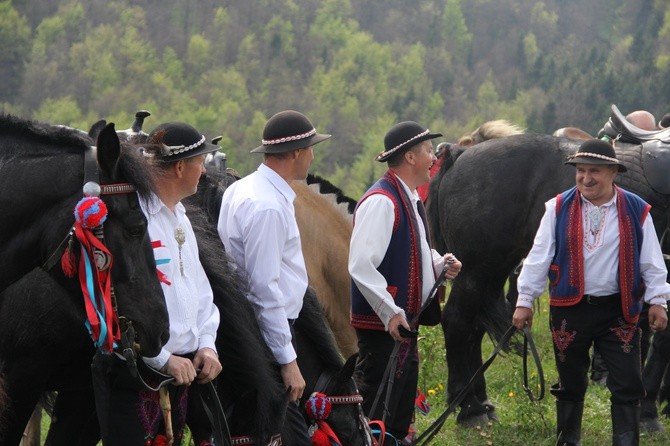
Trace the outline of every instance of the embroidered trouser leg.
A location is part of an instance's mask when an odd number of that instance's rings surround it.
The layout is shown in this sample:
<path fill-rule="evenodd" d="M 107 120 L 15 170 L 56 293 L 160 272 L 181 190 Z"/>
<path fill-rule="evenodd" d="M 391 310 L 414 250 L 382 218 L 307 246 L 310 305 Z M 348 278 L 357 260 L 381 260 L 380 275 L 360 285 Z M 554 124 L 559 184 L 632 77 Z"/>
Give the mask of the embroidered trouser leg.
<path fill-rule="evenodd" d="M 386 399 L 386 392 L 381 394 L 375 413 L 370 412 L 380 385 L 385 387 L 388 382 L 382 382 L 383 375 L 394 347 L 395 342 L 388 333 L 383 331 L 356 329 L 360 359 L 357 365 L 357 372 L 361 373 L 362 379 L 360 390 L 364 399 L 363 408 L 364 412 L 371 419 L 382 419 L 384 411 L 384 403 Z M 418 378 L 418 358 L 416 348 L 416 340 L 411 340 L 399 349 L 397 370 L 394 379 L 385 422 L 387 432 L 391 433 L 396 439 L 402 439 L 407 435 L 410 424 L 413 418 Z"/>
<path fill-rule="evenodd" d="M 552 331 L 556 364 L 559 377 L 559 387 L 551 392 L 560 400 L 579 402 L 583 401 L 588 383 L 589 351 L 592 344 L 598 349 L 609 370 L 607 385 L 611 393 L 611 403 L 616 404 L 635 404 L 645 395 L 641 377 L 640 332 L 636 324 L 625 323 L 619 298 L 613 298 L 595 305 L 591 304 L 584 299 L 574 306 L 562 307 L 551 307 L 550 316 L 550 326 Z"/>

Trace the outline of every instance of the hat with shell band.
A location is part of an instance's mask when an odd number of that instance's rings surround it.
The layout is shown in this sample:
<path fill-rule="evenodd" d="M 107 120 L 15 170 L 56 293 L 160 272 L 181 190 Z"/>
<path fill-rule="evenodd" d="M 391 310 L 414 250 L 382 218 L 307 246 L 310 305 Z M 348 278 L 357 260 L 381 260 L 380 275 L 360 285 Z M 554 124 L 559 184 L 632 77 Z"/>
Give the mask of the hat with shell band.
<path fill-rule="evenodd" d="M 203 135 L 190 125 L 180 122 L 170 122 L 161 124 L 150 133 L 147 139 L 147 144 L 162 144 L 164 149 L 162 155 L 162 159 L 166 161 L 176 161 L 193 157 L 202 154 L 213 152 L 218 150 L 218 146 L 208 143 Z"/>
<path fill-rule="evenodd" d="M 377 155 L 376 160 L 380 162 L 384 162 L 394 154 L 408 149 L 426 140 L 437 138 L 444 135 L 437 133 L 430 133 L 430 131 L 413 121 L 404 121 L 393 126 L 385 135 L 384 140 L 385 151 Z"/>
<path fill-rule="evenodd" d="M 616 156 L 614 149 L 608 142 L 598 139 L 591 139 L 582 143 L 577 152 L 569 157 L 565 163 L 574 165 L 579 164 L 594 164 L 617 165 L 619 172 L 627 172 L 627 167 L 620 163 Z"/>
<path fill-rule="evenodd" d="M 321 134 L 317 133 L 314 127 L 307 117 L 301 113 L 293 110 L 286 110 L 273 115 L 267 122 L 263 132 L 262 145 L 252 150 L 251 153 L 282 153 L 309 147 L 319 143 L 331 137 L 331 134 Z"/>

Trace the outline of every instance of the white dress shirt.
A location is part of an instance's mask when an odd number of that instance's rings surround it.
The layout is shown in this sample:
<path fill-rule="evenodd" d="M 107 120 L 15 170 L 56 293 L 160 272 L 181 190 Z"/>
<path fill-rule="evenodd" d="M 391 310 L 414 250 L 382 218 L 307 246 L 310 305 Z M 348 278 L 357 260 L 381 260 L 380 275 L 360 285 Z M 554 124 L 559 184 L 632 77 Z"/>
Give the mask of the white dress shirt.
<path fill-rule="evenodd" d="M 396 305 L 392 296 L 387 290 L 387 281 L 377 269 L 386 255 L 392 236 L 395 217 L 394 202 L 384 194 L 373 194 L 362 202 L 356 210 L 355 221 L 350 242 L 350 250 L 348 264 L 349 273 L 363 295 L 388 330 L 388 323 L 393 316 L 402 313 L 406 319 L 405 311 Z M 436 276 L 444 266 L 444 258 L 434 250 L 430 249 L 424 227 L 417 208 L 417 201 L 420 199 L 416 190 L 412 191 L 398 176 L 397 179 L 412 200 L 412 210 L 416 218 L 420 239 L 420 248 L 422 265 L 433 265 L 433 269 L 422 267 L 422 304 L 426 300 L 436 280 Z"/>
<path fill-rule="evenodd" d="M 218 231 L 226 250 L 246 273 L 250 286 L 249 300 L 254 308 L 264 339 L 279 364 L 288 364 L 297 357 L 291 342 L 291 334 L 288 320 L 297 318 L 301 309 L 308 282 L 294 207 L 295 192 L 285 180 L 265 164 L 261 164 L 255 172 L 229 186 L 223 196 L 218 225 Z"/>
<path fill-rule="evenodd" d="M 589 234 L 588 213 L 596 207 L 582 196 L 582 206 L 584 234 L 584 294 L 597 295 L 611 295 L 619 292 L 619 237 L 617 201 L 617 193 L 612 199 L 599 207 L 604 219 L 597 234 Z M 517 282 L 517 286 L 519 294 L 517 306 L 532 308 L 532 301 L 544 292 L 547 282 L 548 270 L 555 253 L 556 196 L 545 203 L 545 212 L 536 235 L 533 247 L 523 263 L 523 267 Z M 670 295 L 670 285 L 666 282 L 667 272 L 651 216 L 647 215 L 642 227 L 643 235 L 640 257 L 640 266 L 642 278 L 646 286 L 644 301 L 650 304 L 663 304 Z"/>
<path fill-rule="evenodd" d="M 178 203 L 173 214 L 156 195 L 152 195 L 148 203 L 140 200 L 141 207 L 148 221 L 148 232 L 154 247 L 154 255 L 158 270 L 165 276 L 161 284 L 164 294 L 169 317 L 169 340 L 163 347 L 159 355 L 153 358 L 144 358 L 145 363 L 159 370 L 166 364 L 170 354 L 182 354 L 193 353 L 207 346 L 216 352 L 215 339 L 220 320 L 218 308 L 214 305 L 212 289 L 199 259 L 199 253 L 196 239 L 182 203 Z M 178 228 L 182 229 L 186 240 L 181 247 L 181 254 L 175 235 Z M 180 254 L 184 273 L 180 272 Z"/>

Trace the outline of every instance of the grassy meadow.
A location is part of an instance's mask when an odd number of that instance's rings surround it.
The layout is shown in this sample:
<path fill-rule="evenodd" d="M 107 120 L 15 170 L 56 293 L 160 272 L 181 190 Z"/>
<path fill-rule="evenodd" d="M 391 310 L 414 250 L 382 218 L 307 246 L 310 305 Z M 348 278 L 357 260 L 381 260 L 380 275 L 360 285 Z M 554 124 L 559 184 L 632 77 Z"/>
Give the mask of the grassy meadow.
<path fill-rule="evenodd" d="M 550 331 L 548 325 L 548 301 L 544 297 L 535 316 L 532 332 L 544 371 L 546 391 L 544 399 L 539 402 L 530 402 L 523 389 L 523 358 L 513 353 L 499 354 L 485 373 L 489 398 L 495 406 L 500 422 L 491 423 L 482 429 L 461 428 L 455 424 L 455 414 L 451 414 L 432 443 L 439 446 L 554 446 L 556 441 L 555 398 L 549 392 L 550 385 L 557 382 L 557 374 L 555 369 Z M 441 328 L 437 327 L 422 327 L 421 332 L 420 350 L 422 354 L 419 386 L 433 408 L 427 416 L 417 413 L 417 432 L 422 433 L 447 407 L 445 401 L 446 365 L 444 357 L 444 343 Z M 606 387 L 592 384 L 587 391 L 582 428 L 582 446 L 601 446 L 611 444 L 611 427 L 609 393 Z M 670 421 L 666 418 L 661 420 L 667 431 L 662 433 L 642 434 L 640 445 L 670 445 Z M 528 367 L 531 385 L 539 386 L 533 360 L 529 357 Z M 486 337 L 483 346 L 485 360 L 493 350 L 493 343 Z M 539 387 L 534 393 L 538 395 Z"/>
<path fill-rule="evenodd" d="M 551 385 L 557 381 L 548 322 L 548 302 L 544 297 L 536 314 L 532 332 L 544 369 L 546 392 L 544 399 L 539 402 L 530 402 L 523 389 L 523 372 L 522 357 L 512 353 L 500 354 L 485 373 L 489 398 L 495 404 L 500 423 L 491 423 L 482 429 L 464 428 L 456 426 L 454 413 L 449 417 L 431 444 L 439 446 L 555 446 L 555 400 L 548 390 Z M 416 419 L 417 430 L 420 434 L 446 409 L 445 398 L 446 368 L 443 336 L 440 326 L 432 327 L 422 327 L 420 345 L 422 360 L 419 385 L 433 409 L 425 416 L 417 412 Z M 582 446 L 601 446 L 611 444 L 611 429 L 609 391 L 603 386 L 592 384 L 587 391 L 582 430 Z M 663 418 L 662 422 L 667 429 L 664 433 L 642 434 L 640 445 L 670 445 L 670 420 Z M 539 386 L 533 360 L 529 357 L 529 370 L 531 385 Z M 486 360 L 493 349 L 492 342 L 485 337 L 483 348 Z M 46 437 L 49 420 L 48 415 L 42 418 L 42 440 Z"/>

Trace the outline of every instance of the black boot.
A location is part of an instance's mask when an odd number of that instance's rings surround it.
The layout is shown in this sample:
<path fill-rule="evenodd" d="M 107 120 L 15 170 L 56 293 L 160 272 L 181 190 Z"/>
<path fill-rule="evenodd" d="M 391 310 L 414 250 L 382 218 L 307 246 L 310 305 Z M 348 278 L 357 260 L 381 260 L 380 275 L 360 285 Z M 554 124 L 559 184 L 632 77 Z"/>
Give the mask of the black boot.
<path fill-rule="evenodd" d="M 613 436 L 613 446 L 639 446 L 640 407 L 639 404 L 623 405 L 616 405 L 612 404 L 611 409 Z"/>
<path fill-rule="evenodd" d="M 582 414 L 583 414 L 584 402 L 579 402 L 556 400 L 557 416 L 557 446 L 580 446 Z"/>

